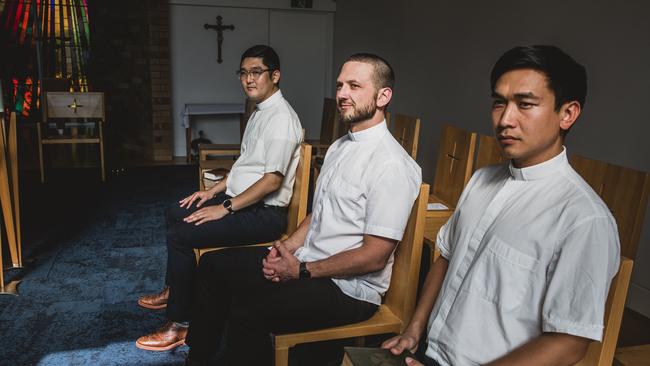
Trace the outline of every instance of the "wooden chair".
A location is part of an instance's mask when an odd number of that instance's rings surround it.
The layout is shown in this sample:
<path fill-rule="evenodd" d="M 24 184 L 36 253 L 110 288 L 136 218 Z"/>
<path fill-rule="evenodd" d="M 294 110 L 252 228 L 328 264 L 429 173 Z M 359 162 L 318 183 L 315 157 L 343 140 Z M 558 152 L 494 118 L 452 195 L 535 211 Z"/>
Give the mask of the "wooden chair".
<path fill-rule="evenodd" d="M 498 142 L 494 136 L 480 135 L 478 144 L 477 153 L 474 166 L 474 171 L 486 166 L 498 164 L 505 160 Z"/>
<path fill-rule="evenodd" d="M 602 342 L 592 341 L 589 346 L 586 355 L 576 366 L 611 366 L 613 362 L 615 352 L 628 289 L 633 266 L 633 261 L 623 256 L 621 259 L 619 272 L 613 279 L 610 287 L 605 309 L 603 337 Z"/>
<path fill-rule="evenodd" d="M 610 164 L 600 161 L 574 155 L 570 160 L 573 167 L 606 203 L 616 220 L 619 232 L 621 247 L 621 254 L 628 258 L 635 258 L 642 228 L 650 189 L 650 174 L 632 169 Z"/>
<path fill-rule="evenodd" d="M 338 111 L 335 98 L 324 98 L 321 123 L 320 139 L 316 140 L 306 140 L 306 142 L 313 146 L 314 151 L 312 155 L 314 157 L 323 157 L 328 147 L 337 137 L 338 117 Z"/>
<path fill-rule="evenodd" d="M 300 149 L 300 157 L 296 172 L 296 175 L 294 183 L 292 197 L 288 207 L 287 221 L 287 233 L 289 234 L 294 232 L 307 215 L 308 194 L 309 186 L 309 177 L 311 158 L 312 147 L 308 144 L 302 143 Z M 197 262 L 198 263 L 200 256 L 208 252 L 222 249 L 227 247 L 194 249 Z M 248 246 L 267 246 L 271 243 L 261 243 Z"/>
<path fill-rule="evenodd" d="M 241 144 L 199 144 L 199 167 L 198 171 L 199 177 L 199 186 L 201 190 L 208 188 L 204 183 L 203 174 L 209 170 L 220 168 L 230 169 L 234 163 L 235 159 L 240 155 L 241 149 Z M 255 109 L 255 103 L 246 98 L 245 113 L 240 116 L 240 141 L 242 140 L 249 119 Z M 214 159 L 209 159 L 211 157 Z"/>
<path fill-rule="evenodd" d="M 395 138 L 411 156 L 415 160 L 417 155 L 420 126 L 420 118 L 397 114 L 395 114 L 393 123 L 392 133 Z"/>
<path fill-rule="evenodd" d="M 46 92 L 43 108 L 43 122 L 38 124 L 37 129 L 39 148 L 41 182 L 44 183 L 45 179 L 43 155 L 44 145 L 63 144 L 97 144 L 99 148 L 101 176 L 101 180 L 105 182 L 105 169 L 103 135 L 103 125 L 105 121 L 105 105 L 103 93 L 76 92 Z M 47 128 L 52 121 L 60 122 L 57 127 L 62 127 L 61 121 L 70 128 L 70 135 L 47 135 Z M 77 121 L 91 119 L 96 120 L 97 132 L 96 134 L 93 126 L 90 133 L 80 136 L 77 129 L 81 126 L 87 126 L 92 122 L 79 122 Z"/>
<path fill-rule="evenodd" d="M 444 125 L 437 161 L 435 176 L 431 194 L 429 198 L 429 203 L 435 205 L 443 205 L 447 208 L 427 210 L 427 218 L 425 232 L 425 242 L 429 245 L 431 254 L 435 252 L 435 242 L 438 231 L 447 221 L 453 213 L 463 190 L 471 176 L 476 142 L 476 134 L 450 125 Z"/>
<path fill-rule="evenodd" d="M 412 316 L 415 306 L 424 228 L 425 213 L 429 188 L 428 184 L 423 184 L 420 189 L 419 197 L 414 203 L 404 235 L 395 252 L 393 268 L 390 286 L 379 309 L 370 319 L 358 323 L 324 329 L 298 333 L 273 335 L 273 342 L 275 350 L 275 366 L 287 366 L 289 349 L 297 344 L 308 343 L 327 340 L 341 339 L 388 333 L 400 333 L 405 329 Z"/>

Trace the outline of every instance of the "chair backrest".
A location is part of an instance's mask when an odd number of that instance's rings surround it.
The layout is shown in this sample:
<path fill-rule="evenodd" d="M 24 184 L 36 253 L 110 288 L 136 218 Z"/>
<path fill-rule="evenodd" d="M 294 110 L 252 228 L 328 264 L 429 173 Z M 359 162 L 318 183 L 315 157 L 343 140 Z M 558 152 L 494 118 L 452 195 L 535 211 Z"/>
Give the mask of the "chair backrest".
<path fill-rule="evenodd" d="M 288 220 L 287 233 L 290 234 L 294 232 L 306 216 L 307 212 L 309 181 L 309 177 L 311 165 L 311 156 L 312 148 L 310 144 L 302 143 L 300 147 L 300 159 L 297 167 L 292 197 L 288 209 Z"/>
<path fill-rule="evenodd" d="M 95 118 L 105 121 L 104 93 L 98 92 L 45 92 L 44 117 L 45 121 L 54 118 L 72 119 L 81 118 Z"/>
<path fill-rule="evenodd" d="M 338 113 L 336 104 L 336 100 L 332 98 L 324 98 L 323 105 L 321 125 L 320 138 L 320 142 L 323 143 L 330 144 L 337 138 L 336 131 L 338 120 L 337 122 Z"/>
<path fill-rule="evenodd" d="M 439 199 L 448 207 L 455 207 L 466 184 L 470 179 L 472 172 L 476 138 L 476 133 L 470 132 L 466 130 L 449 125 L 444 125 L 440 145 L 437 161 L 434 181 L 432 189 L 432 194 Z"/>
<path fill-rule="evenodd" d="M 498 142 L 494 136 L 479 135 L 479 140 L 477 150 L 477 154 L 474 166 L 474 170 L 477 170 L 483 167 L 491 165 L 499 164 L 505 160 Z"/>
<path fill-rule="evenodd" d="M 633 266 L 633 261 L 625 257 L 621 257 L 619 272 L 613 279 L 610 287 L 605 309 L 603 337 L 602 342 L 591 342 L 585 356 L 576 366 L 611 366 L 613 362 L 615 352 L 622 318 L 631 275 Z"/>
<path fill-rule="evenodd" d="M 393 123 L 392 133 L 395 138 L 411 156 L 415 160 L 417 155 L 420 126 L 420 118 L 398 114 L 395 114 Z"/>
<path fill-rule="evenodd" d="M 247 98 L 245 101 L 245 109 L 244 113 L 240 116 L 240 141 L 243 141 L 243 138 L 246 127 L 249 119 L 255 109 L 256 105 L 256 103 L 251 100 Z"/>
<path fill-rule="evenodd" d="M 611 164 L 575 155 L 571 159 L 571 165 L 605 202 L 616 219 L 619 233 L 622 255 L 628 258 L 635 258 L 636 253 L 644 220 L 645 212 L 650 191 L 650 174 L 632 169 Z"/>
<path fill-rule="evenodd" d="M 391 311 L 391 312 L 402 320 L 402 332 L 408 324 L 414 311 L 415 305 L 424 236 L 425 218 L 429 192 L 429 184 L 421 184 L 419 195 L 414 204 L 402 239 L 395 250 L 390 286 L 386 294 L 384 303 Z"/>

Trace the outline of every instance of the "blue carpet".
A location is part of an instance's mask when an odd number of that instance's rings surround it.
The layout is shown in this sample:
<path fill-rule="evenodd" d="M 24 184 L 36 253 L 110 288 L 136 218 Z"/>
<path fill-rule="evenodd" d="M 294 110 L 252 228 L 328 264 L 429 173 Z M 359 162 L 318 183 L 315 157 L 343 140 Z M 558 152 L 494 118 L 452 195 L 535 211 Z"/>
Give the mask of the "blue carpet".
<path fill-rule="evenodd" d="M 164 322 L 164 311 L 153 311 L 140 308 L 136 303 L 138 296 L 159 290 L 163 283 L 166 256 L 163 213 L 168 204 L 197 188 L 195 167 L 159 167 L 133 169 L 102 184 L 97 181 L 96 172 L 83 169 L 48 172 L 48 184 L 40 185 L 36 176 L 21 177 L 23 248 L 25 268 L 5 271 L 5 280 L 22 279 L 19 289 L 20 296 L 0 296 L 0 365 L 182 365 L 187 352 L 186 346 L 167 352 L 153 352 L 137 349 L 133 342 L 140 336 L 155 329 Z M 5 264 L 10 263 L 4 246 Z"/>

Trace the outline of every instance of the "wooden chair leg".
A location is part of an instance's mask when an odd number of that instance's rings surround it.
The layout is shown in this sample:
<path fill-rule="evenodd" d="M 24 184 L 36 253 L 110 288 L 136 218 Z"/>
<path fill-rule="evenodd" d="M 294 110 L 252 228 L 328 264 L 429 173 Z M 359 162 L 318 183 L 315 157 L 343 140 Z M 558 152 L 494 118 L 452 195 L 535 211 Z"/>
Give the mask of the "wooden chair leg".
<path fill-rule="evenodd" d="M 41 183 L 44 183 L 45 180 L 44 175 L 44 161 L 43 150 L 42 133 L 43 135 L 42 128 L 42 123 L 38 122 L 37 125 L 38 146 L 39 150 L 39 159 L 40 171 Z"/>
<path fill-rule="evenodd" d="M 280 348 L 276 347 L 275 350 L 275 366 L 288 366 L 288 361 L 289 349 L 288 347 L 284 347 Z"/>
<path fill-rule="evenodd" d="M 19 183 L 18 157 L 17 142 L 17 122 L 15 113 L 12 113 L 10 117 L 10 121 L 8 137 L 8 146 L 11 174 L 12 179 L 11 184 L 13 196 L 14 220 L 16 235 L 16 246 L 15 250 L 17 254 L 17 267 L 22 267 L 22 251 L 20 210 Z"/>
<path fill-rule="evenodd" d="M 1 121 L 0 131 L 0 203 L 2 210 L 8 242 L 8 246 L 10 250 L 11 258 L 13 267 L 20 267 L 17 249 L 15 225 L 14 218 L 14 214 L 12 206 L 12 202 L 11 189 L 9 181 L 9 172 L 7 164 L 8 159 L 5 153 L 7 151 L 5 147 L 5 140 L 4 122 Z"/>
<path fill-rule="evenodd" d="M 99 130 L 99 144 L 100 156 L 101 172 L 101 176 L 102 182 L 106 182 L 105 165 L 104 151 L 103 136 L 103 122 L 99 120 L 98 124 Z"/>

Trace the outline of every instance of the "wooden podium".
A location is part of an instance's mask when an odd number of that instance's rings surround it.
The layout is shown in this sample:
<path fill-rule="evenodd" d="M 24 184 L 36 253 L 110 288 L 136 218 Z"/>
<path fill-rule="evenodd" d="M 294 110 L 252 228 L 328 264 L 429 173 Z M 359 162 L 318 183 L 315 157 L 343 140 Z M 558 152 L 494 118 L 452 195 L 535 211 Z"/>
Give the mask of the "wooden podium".
<path fill-rule="evenodd" d="M 44 145 L 61 144 L 99 144 L 101 179 L 105 182 L 105 170 L 103 136 L 103 124 L 105 120 L 105 110 L 104 93 L 96 92 L 46 92 L 43 108 L 43 123 L 38 123 L 37 132 L 38 133 L 41 182 L 45 182 L 43 154 Z M 52 135 L 47 134 L 48 128 L 54 121 L 60 129 L 69 128 L 70 132 L 66 134 Z M 86 126 L 90 124 L 96 124 L 96 129 L 92 128 L 93 133 L 80 135 L 78 131 L 80 126 Z"/>

